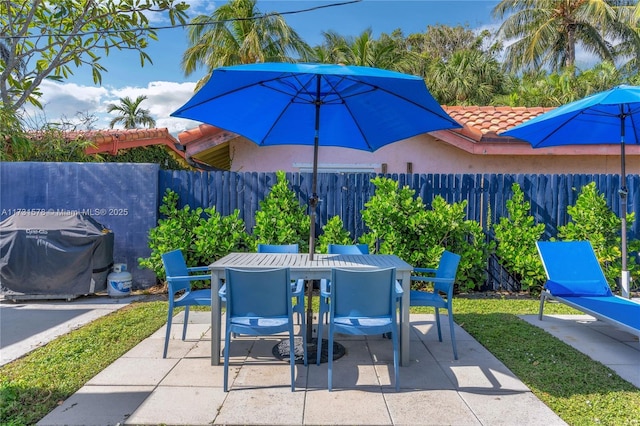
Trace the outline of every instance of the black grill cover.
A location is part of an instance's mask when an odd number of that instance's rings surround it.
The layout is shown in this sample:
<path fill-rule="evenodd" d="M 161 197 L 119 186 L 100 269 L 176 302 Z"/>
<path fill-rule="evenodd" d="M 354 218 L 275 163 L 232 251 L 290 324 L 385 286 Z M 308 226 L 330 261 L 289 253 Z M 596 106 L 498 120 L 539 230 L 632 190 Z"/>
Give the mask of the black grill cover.
<path fill-rule="evenodd" d="M 49 296 L 64 295 L 84 295 L 106 290 L 106 279 L 113 262 L 114 234 L 109 230 L 89 216 L 78 213 L 67 214 L 55 212 L 43 213 L 34 214 L 15 214 L 0 222 L 0 292 L 6 296 L 25 295 L 45 295 Z"/>

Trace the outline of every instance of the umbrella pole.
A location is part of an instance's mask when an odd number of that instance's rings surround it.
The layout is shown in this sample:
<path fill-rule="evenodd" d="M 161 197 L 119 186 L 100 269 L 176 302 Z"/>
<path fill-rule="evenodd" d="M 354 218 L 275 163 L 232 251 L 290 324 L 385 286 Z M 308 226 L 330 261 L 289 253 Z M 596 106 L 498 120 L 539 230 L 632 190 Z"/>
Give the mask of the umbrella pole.
<path fill-rule="evenodd" d="M 318 201 L 317 192 L 317 164 L 318 142 L 317 131 L 314 142 L 314 157 L 313 166 L 312 189 L 312 195 L 309 201 L 310 211 L 310 228 L 309 251 L 309 260 L 314 261 L 315 241 L 315 227 L 316 209 Z M 312 338 L 312 321 L 313 317 L 312 304 L 312 297 L 314 284 L 314 280 L 309 280 L 307 284 L 307 343 L 311 342 Z M 317 336 L 319 340 L 322 336 Z"/>
<path fill-rule="evenodd" d="M 312 195 L 309 200 L 310 212 L 310 226 L 309 249 L 309 260 L 314 261 L 315 243 L 315 232 L 316 210 L 318 202 L 317 189 L 318 145 L 318 137 L 316 132 L 314 143 L 314 155 L 312 177 Z"/>
<path fill-rule="evenodd" d="M 314 261 L 315 243 L 315 232 L 316 208 L 318 203 L 317 188 L 318 151 L 319 143 L 319 133 L 320 111 L 321 102 L 320 97 L 320 91 L 321 83 L 320 76 L 317 76 L 317 86 L 315 106 L 315 124 L 314 147 L 313 159 L 312 182 L 312 195 L 309 200 L 310 212 L 310 226 L 309 249 L 309 260 Z M 307 339 L 309 343 L 312 339 L 312 322 L 313 316 L 312 305 L 313 281 L 307 283 Z M 320 335 L 318 339 L 322 338 Z"/>
<path fill-rule="evenodd" d="M 622 257 L 621 272 L 621 293 L 622 297 L 630 298 L 630 279 L 629 272 L 627 268 L 627 223 L 626 219 L 627 213 L 627 198 L 628 190 L 626 186 L 625 153 L 625 115 L 621 105 L 621 188 L 619 192 L 620 199 L 621 233 L 621 253 Z"/>
<path fill-rule="evenodd" d="M 320 75 L 316 75 L 316 89 L 315 112 L 315 126 L 313 159 L 312 180 L 312 195 L 309 200 L 310 210 L 310 227 L 309 250 L 309 260 L 314 261 L 315 243 L 315 230 L 316 208 L 318 203 L 317 186 L 318 152 L 319 144 L 320 109 L 322 101 L 320 98 L 321 88 L 321 79 Z"/>

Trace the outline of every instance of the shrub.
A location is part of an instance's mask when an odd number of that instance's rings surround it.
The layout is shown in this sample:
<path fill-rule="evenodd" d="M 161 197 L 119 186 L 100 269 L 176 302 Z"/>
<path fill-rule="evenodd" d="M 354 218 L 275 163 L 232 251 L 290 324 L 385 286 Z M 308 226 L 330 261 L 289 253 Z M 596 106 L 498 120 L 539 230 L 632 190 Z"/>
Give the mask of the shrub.
<path fill-rule="evenodd" d="M 139 258 L 138 263 L 140 267 L 153 270 L 159 280 L 164 280 L 165 275 L 161 254 L 181 248 L 188 266 L 196 266 L 198 258 L 195 252 L 194 242 L 196 238 L 195 229 L 199 224 L 202 212 L 202 208 L 192 209 L 187 205 L 178 210 L 179 195 L 168 188 L 162 201 L 159 211 L 164 218 L 158 220 L 158 226 L 149 230 L 149 246 L 151 250 L 150 256 L 146 258 Z"/>
<path fill-rule="evenodd" d="M 159 164 L 161 169 L 168 170 L 190 170 L 193 168 L 188 165 L 184 159 L 177 154 L 171 151 L 165 145 L 153 145 L 124 149 L 120 149 L 116 155 L 106 154 L 102 154 L 101 158 L 106 162 L 137 163 L 148 163 Z"/>
<path fill-rule="evenodd" d="M 367 244 L 371 247 L 377 247 L 376 252 L 382 253 L 395 254 L 414 265 L 422 265 L 424 260 L 424 244 L 421 244 L 420 237 L 424 233 L 418 232 L 425 221 L 425 207 L 420 197 L 414 198 L 416 192 L 407 186 L 400 188 L 398 182 L 386 177 L 376 177 L 371 181 L 376 187 L 375 193 L 365 204 L 365 209 L 361 211 L 363 220 L 369 230 L 360 237 L 361 242 Z"/>
<path fill-rule="evenodd" d="M 598 192 L 594 181 L 583 186 L 574 206 L 567 206 L 567 211 L 571 217 L 571 222 L 558 228 L 558 238 L 564 240 L 590 240 L 597 257 L 610 284 L 614 289 L 616 280 L 621 274 L 621 219 L 615 215 L 607 205 L 604 195 Z M 640 272 L 637 266 L 635 257 L 629 257 L 627 266 L 634 280 L 640 278 Z M 627 252 L 637 252 L 640 248 L 640 240 L 630 240 L 627 245 Z M 628 213 L 627 219 L 629 226 L 635 219 L 635 213 Z"/>
<path fill-rule="evenodd" d="M 338 215 L 331 217 L 323 227 L 323 232 L 318 239 L 317 250 L 321 253 L 327 253 L 329 244 L 342 244 L 347 245 L 355 243 L 349 232 L 344 227 L 342 219 Z"/>
<path fill-rule="evenodd" d="M 427 211 L 428 228 L 425 229 L 426 234 L 424 239 L 428 247 L 435 247 L 439 246 L 461 256 L 461 260 L 456 277 L 456 282 L 461 291 L 466 291 L 480 289 L 487 279 L 486 267 L 489 254 L 494 245 L 487 243 L 483 229 L 478 222 L 466 219 L 467 200 L 456 203 L 449 204 L 440 195 L 433 198 L 431 210 Z M 440 257 L 440 251 L 437 256 L 430 259 L 430 267 L 436 267 Z"/>
<path fill-rule="evenodd" d="M 0 161 L 27 161 L 50 162 L 102 162 L 102 157 L 86 154 L 85 150 L 93 145 L 93 142 L 79 137 L 75 139 L 68 139 L 62 131 L 49 126 L 35 132 L 26 133 L 19 131 L 13 134 L 5 133 L 12 130 L 6 127 L 10 125 L 0 125 Z M 0 113 L 1 121 L 6 113 Z"/>
<path fill-rule="evenodd" d="M 239 216 L 239 210 L 236 209 L 233 214 L 226 216 L 222 216 L 214 207 L 204 209 L 205 219 L 200 220 L 199 224 L 194 230 L 195 240 L 193 245 L 194 251 L 198 259 L 197 264 L 204 265 L 211 263 L 232 252 L 243 252 L 248 250 L 248 237 L 244 222 Z"/>
<path fill-rule="evenodd" d="M 534 219 L 530 214 L 530 203 L 524 199 L 524 195 L 518 183 L 514 183 L 512 187 L 513 195 L 511 199 L 506 202 L 508 216 L 500 218 L 499 223 L 494 224 L 493 228 L 497 242 L 496 253 L 500 259 L 500 263 L 519 280 L 523 290 L 532 290 L 539 293 L 541 287 L 545 281 L 546 275 L 537 249 L 536 244 L 544 232 L 545 224 L 535 224 Z"/>
<path fill-rule="evenodd" d="M 365 208 L 362 212 L 363 219 L 369 231 L 360 238 L 360 242 L 365 243 L 372 247 L 377 247 L 377 252 L 384 254 L 396 254 L 412 265 L 424 267 L 437 267 L 442 252 L 446 249 L 461 255 L 462 259 L 458 271 L 456 282 L 461 290 L 470 290 L 481 286 L 486 279 L 486 263 L 490 247 L 485 241 L 484 234 L 479 224 L 475 221 L 465 220 L 466 201 L 449 205 L 442 197 L 434 197 L 431 210 L 427 210 L 420 197 L 415 197 L 415 191 L 406 186 L 400 189 L 397 181 L 383 177 L 376 177 L 372 181 L 376 187 L 375 195 L 365 204 Z"/>
<path fill-rule="evenodd" d="M 300 205 L 296 195 L 289 187 L 285 172 L 279 170 L 276 174 L 278 180 L 264 200 L 260 202 L 260 207 L 255 216 L 255 226 L 253 230 L 252 250 L 256 250 L 257 244 L 299 244 L 301 252 L 308 251 L 309 243 L 310 218 L 305 211 L 306 207 Z"/>
<path fill-rule="evenodd" d="M 214 207 L 203 209 L 192 209 L 187 205 L 178 210 L 178 194 L 168 189 L 159 210 L 164 217 L 158 221 L 158 226 L 149 230 L 149 245 L 151 249 L 151 255 L 147 258 L 139 258 L 138 262 L 141 267 L 153 270 L 158 278 L 164 280 L 165 274 L 161 254 L 178 249 L 182 250 L 188 266 L 206 265 L 233 251 L 246 251 L 248 238 L 244 224 L 237 209 L 231 216 L 221 216 Z"/>

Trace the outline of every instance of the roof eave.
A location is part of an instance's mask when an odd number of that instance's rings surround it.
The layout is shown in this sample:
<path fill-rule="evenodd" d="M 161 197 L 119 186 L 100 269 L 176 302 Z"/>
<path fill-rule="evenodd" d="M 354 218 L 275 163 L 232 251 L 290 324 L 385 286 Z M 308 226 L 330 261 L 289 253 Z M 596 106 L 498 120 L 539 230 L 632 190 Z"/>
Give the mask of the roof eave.
<path fill-rule="evenodd" d="M 620 146 L 615 144 L 603 145 L 571 145 L 541 148 L 533 148 L 530 144 L 519 139 L 491 134 L 482 135 L 479 141 L 466 135 L 461 130 L 442 130 L 429 133 L 434 137 L 443 142 L 474 155 L 497 155 L 512 156 L 516 155 L 541 156 L 551 155 L 560 156 L 583 156 L 587 155 L 608 156 L 620 156 Z M 640 145 L 625 145 L 625 155 L 640 155 Z"/>

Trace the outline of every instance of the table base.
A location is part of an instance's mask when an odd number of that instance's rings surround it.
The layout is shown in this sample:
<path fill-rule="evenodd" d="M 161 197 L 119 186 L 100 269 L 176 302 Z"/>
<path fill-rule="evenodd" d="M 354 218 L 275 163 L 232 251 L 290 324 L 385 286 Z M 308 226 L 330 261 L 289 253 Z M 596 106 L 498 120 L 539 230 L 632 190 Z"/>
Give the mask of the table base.
<path fill-rule="evenodd" d="M 289 361 L 290 348 L 289 339 L 285 339 L 274 346 L 272 352 L 276 358 Z M 317 355 L 317 338 L 313 338 L 310 342 L 307 343 L 307 350 L 308 364 L 316 363 Z M 302 337 L 295 337 L 294 349 L 295 363 L 298 364 L 303 364 L 303 354 Z M 346 352 L 344 346 L 334 340 L 333 347 L 333 360 L 336 360 L 344 356 Z M 322 344 L 320 363 L 326 363 L 328 360 L 328 339 L 323 339 Z"/>

